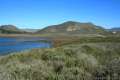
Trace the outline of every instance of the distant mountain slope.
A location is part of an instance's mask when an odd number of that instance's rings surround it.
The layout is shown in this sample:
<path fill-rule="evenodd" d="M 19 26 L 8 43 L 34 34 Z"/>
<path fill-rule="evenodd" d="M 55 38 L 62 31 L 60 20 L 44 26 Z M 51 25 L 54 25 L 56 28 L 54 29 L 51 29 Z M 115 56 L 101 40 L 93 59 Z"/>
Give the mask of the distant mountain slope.
<path fill-rule="evenodd" d="M 12 25 L 2 25 L 1 27 L 0 25 L 0 29 L 9 30 L 15 30 L 13 31 L 18 30 L 19 30 L 16 26 Z"/>
<path fill-rule="evenodd" d="M 90 33 L 88 34 L 93 33 L 101 33 L 105 31 L 102 27 L 94 25 L 95 24 L 89 23 L 83 23 L 71 21 L 67 21 L 69 22 L 65 22 L 61 24 L 49 26 L 43 29 L 38 31 L 37 33 L 65 33 L 63 32 L 68 33 Z"/>
<path fill-rule="evenodd" d="M 21 29 L 22 31 L 34 33 L 38 31 L 38 29 Z"/>
<path fill-rule="evenodd" d="M 108 29 L 111 31 L 120 31 L 120 27 L 116 28 Z"/>
<path fill-rule="evenodd" d="M 0 33 L 25 33 L 25 31 L 23 31 L 17 28 L 16 26 L 12 25 L 3 25 L 1 26 L 0 27 Z"/>

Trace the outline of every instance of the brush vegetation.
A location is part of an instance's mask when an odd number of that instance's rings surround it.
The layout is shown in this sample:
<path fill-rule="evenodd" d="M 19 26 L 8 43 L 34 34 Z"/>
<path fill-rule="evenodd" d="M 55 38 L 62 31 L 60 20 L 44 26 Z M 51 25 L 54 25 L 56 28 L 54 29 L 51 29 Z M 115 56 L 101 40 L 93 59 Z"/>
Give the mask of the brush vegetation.
<path fill-rule="evenodd" d="M 39 49 L 33 49 L 28 51 L 24 51 L 19 53 L 14 53 L 9 55 L 3 56 L 0 57 L 0 80 L 99 80 L 103 80 L 98 78 L 102 78 L 101 77 L 106 79 L 107 80 L 111 79 L 115 80 L 116 77 L 118 79 L 120 75 L 120 51 L 120 43 L 117 41 L 116 43 L 115 41 L 111 42 L 102 41 L 100 42 L 98 37 L 98 41 L 97 43 L 95 38 L 94 37 L 95 41 L 94 43 L 89 41 L 82 43 L 75 43 L 76 41 L 70 42 L 73 44 L 68 44 L 60 46 L 55 47 L 57 48 Z"/>

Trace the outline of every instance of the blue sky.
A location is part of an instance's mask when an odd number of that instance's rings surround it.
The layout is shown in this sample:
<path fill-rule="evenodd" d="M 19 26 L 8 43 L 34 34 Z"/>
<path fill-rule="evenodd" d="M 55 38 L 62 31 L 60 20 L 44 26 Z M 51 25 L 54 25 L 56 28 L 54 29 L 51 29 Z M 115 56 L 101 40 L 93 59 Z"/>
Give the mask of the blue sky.
<path fill-rule="evenodd" d="M 58 24 L 67 21 L 72 21 L 87 22 L 91 22 L 97 25 L 103 26 L 103 27 L 107 28 L 116 27 L 120 27 L 120 0 L 0 0 L 0 25 L 9 24 L 13 24 L 19 27 L 20 28 L 31 28 L 40 29 L 45 27 L 49 25 Z"/>

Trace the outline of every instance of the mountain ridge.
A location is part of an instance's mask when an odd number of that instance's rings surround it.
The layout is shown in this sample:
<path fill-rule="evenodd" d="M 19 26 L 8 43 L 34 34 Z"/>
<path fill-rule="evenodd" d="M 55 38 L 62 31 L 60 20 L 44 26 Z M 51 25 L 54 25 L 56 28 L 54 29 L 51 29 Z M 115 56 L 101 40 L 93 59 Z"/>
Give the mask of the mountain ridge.
<path fill-rule="evenodd" d="M 120 31 L 120 27 L 117 27 L 109 29 L 111 31 Z"/>
<path fill-rule="evenodd" d="M 83 33 L 96 33 L 103 32 L 106 30 L 100 26 L 97 26 L 92 23 L 88 22 L 89 23 L 82 23 L 74 21 L 66 21 L 68 22 L 60 23 L 62 24 L 48 26 L 38 31 L 37 33 L 53 33 L 62 32 L 60 33 L 65 32 L 70 33 L 68 32 L 72 33 L 70 32 Z"/>
<path fill-rule="evenodd" d="M 0 33 L 5 34 L 6 34 L 13 33 L 11 34 L 20 33 L 25 33 L 27 32 L 23 31 L 15 26 L 16 25 L 1 25 L 0 28 Z"/>

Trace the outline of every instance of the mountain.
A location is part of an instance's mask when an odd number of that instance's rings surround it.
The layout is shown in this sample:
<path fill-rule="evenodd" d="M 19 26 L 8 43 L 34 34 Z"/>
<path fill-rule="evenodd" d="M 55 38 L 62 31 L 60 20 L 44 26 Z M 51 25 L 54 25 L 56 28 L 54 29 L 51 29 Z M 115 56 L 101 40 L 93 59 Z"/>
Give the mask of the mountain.
<path fill-rule="evenodd" d="M 29 29 L 25 28 L 27 29 L 20 29 L 23 31 L 27 32 L 34 33 L 38 31 L 38 29 Z"/>
<path fill-rule="evenodd" d="M 116 27 L 118 28 L 114 28 L 108 29 L 109 32 L 115 36 L 118 36 L 119 38 L 120 34 L 120 27 Z"/>
<path fill-rule="evenodd" d="M 115 28 L 109 29 L 111 31 L 120 31 L 120 27 Z"/>
<path fill-rule="evenodd" d="M 1 25 L 0 28 L 0 33 L 25 33 L 25 31 L 23 31 L 17 28 L 16 26 L 12 25 Z"/>
<path fill-rule="evenodd" d="M 12 25 L 2 25 L 1 27 L 0 25 L 0 29 L 9 30 L 15 30 L 13 31 L 19 30 L 16 26 Z"/>
<path fill-rule="evenodd" d="M 61 24 L 49 26 L 43 29 L 38 31 L 37 33 L 86 33 L 90 34 L 91 32 L 91 34 L 94 33 L 101 33 L 105 31 L 106 30 L 102 28 L 102 27 L 94 25 L 93 23 L 83 23 L 72 21 L 68 21 L 66 22 L 65 22 Z"/>

